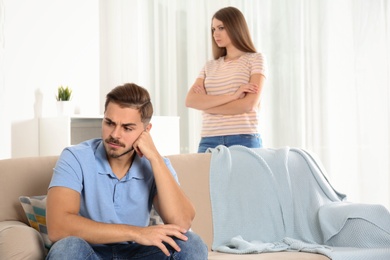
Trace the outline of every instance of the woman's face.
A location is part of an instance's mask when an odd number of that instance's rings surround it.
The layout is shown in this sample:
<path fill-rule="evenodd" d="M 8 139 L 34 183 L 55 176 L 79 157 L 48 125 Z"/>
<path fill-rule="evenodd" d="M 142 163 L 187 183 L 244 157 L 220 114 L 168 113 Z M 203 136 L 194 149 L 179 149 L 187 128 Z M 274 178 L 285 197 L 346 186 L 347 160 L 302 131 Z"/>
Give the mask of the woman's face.
<path fill-rule="evenodd" d="M 222 48 L 223 47 L 229 47 L 230 44 L 231 46 L 231 41 L 223 24 L 221 21 L 215 18 L 212 21 L 212 32 L 213 38 L 217 45 Z"/>

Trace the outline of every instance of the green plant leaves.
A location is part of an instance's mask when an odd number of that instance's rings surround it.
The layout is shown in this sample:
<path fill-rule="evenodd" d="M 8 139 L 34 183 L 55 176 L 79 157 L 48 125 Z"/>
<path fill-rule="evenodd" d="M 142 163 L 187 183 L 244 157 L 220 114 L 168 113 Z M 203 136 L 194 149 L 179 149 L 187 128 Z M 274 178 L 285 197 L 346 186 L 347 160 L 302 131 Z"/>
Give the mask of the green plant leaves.
<path fill-rule="evenodd" d="M 67 86 L 65 87 L 62 86 L 58 87 L 58 93 L 56 97 L 57 101 L 69 101 L 71 98 L 72 93 L 72 89 L 71 89 Z"/>

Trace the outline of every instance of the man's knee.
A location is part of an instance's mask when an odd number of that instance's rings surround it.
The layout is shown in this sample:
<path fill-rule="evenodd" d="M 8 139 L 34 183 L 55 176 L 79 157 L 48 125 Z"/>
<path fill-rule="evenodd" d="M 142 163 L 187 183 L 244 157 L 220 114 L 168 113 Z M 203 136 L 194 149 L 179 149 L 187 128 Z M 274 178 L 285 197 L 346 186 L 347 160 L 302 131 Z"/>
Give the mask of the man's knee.
<path fill-rule="evenodd" d="M 181 249 L 181 253 L 184 253 L 187 257 L 183 259 L 194 259 L 201 260 L 205 259 L 206 260 L 208 256 L 208 249 L 206 245 L 202 239 L 201 240 L 200 236 L 193 232 L 190 231 L 185 234 L 188 238 L 188 240 L 186 241 L 182 241 L 178 244 Z"/>
<path fill-rule="evenodd" d="M 48 255 L 46 259 L 89 259 L 94 253 L 92 247 L 84 240 L 80 238 L 71 236 L 62 239 L 54 243 L 50 249 Z"/>

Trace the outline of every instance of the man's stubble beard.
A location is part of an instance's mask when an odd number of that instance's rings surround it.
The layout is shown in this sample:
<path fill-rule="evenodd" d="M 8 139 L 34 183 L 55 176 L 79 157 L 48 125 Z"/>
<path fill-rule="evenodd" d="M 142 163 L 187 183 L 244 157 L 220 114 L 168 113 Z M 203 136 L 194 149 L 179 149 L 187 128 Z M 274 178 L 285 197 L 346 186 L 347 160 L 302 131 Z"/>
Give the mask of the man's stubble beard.
<path fill-rule="evenodd" d="M 108 153 L 108 155 L 112 158 L 118 158 L 129 153 L 133 151 L 134 149 L 132 146 L 130 149 L 126 151 L 121 154 L 118 154 L 120 155 L 110 152 L 112 153 Z"/>
<path fill-rule="evenodd" d="M 108 150 L 108 148 L 106 148 L 107 154 L 112 158 L 118 158 L 131 152 L 134 150 L 133 146 L 128 150 L 126 151 L 121 154 L 117 154 L 116 155 L 115 150 Z M 119 145 L 123 147 L 125 147 L 125 145 L 120 142 L 116 139 L 115 139 L 110 136 L 110 137 L 104 140 L 105 143 L 113 143 Z"/>

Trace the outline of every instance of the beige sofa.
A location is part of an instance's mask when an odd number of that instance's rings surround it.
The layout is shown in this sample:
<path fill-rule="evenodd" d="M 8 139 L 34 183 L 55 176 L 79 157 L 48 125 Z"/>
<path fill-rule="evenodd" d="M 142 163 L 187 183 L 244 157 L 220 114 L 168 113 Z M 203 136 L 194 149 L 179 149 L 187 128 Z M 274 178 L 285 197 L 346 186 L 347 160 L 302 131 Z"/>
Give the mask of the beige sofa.
<path fill-rule="evenodd" d="M 29 226 L 24 212 L 18 199 L 20 195 L 31 196 L 42 195 L 46 194 L 47 189 L 57 157 L 51 156 L 49 157 L 40 157 L 20 158 L 0 160 L 0 259 L 10 259 L 14 260 L 21 259 L 44 259 L 45 251 L 42 239 L 39 233 Z M 213 231 L 210 199 L 209 192 L 209 170 L 211 154 L 182 154 L 168 156 L 177 172 L 182 187 L 195 205 L 197 210 L 197 214 L 193 224 L 192 229 L 202 237 L 210 249 L 213 237 Z M 209 255 L 209 259 L 264 259 L 303 260 L 307 259 L 318 260 L 327 260 L 328 258 L 322 255 L 299 252 L 286 252 L 270 253 L 247 255 L 240 255 L 224 254 L 210 251 Z"/>

